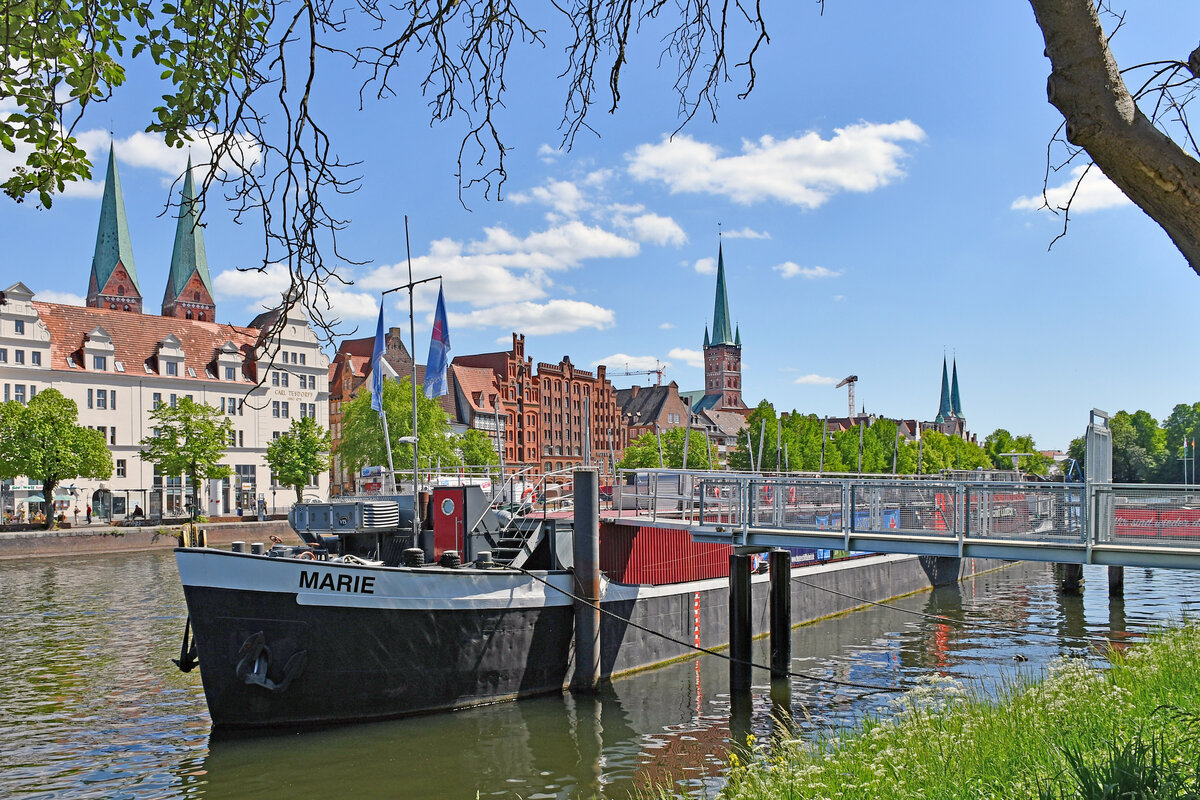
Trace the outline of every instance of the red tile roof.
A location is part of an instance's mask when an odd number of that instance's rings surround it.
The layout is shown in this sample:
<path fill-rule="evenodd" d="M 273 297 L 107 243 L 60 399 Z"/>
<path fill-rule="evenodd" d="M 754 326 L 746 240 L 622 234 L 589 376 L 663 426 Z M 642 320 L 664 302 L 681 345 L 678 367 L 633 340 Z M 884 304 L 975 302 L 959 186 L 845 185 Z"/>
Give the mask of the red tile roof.
<path fill-rule="evenodd" d="M 495 374 L 492 369 L 462 365 L 455 363 L 452 368 L 455 380 L 461 388 L 461 392 L 470 407 L 475 414 L 489 414 L 493 412 L 492 399 L 496 395 L 495 380 Z"/>
<path fill-rule="evenodd" d="M 157 372 L 157 349 L 160 342 L 172 334 L 180 340 L 185 357 L 184 367 L 177 377 L 186 380 L 212 380 L 223 378 L 208 371 L 225 342 L 231 342 L 241 351 L 245 369 L 253 380 L 253 351 L 261 332 L 254 328 L 97 308 L 33 301 L 33 306 L 51 334 L 51 368 L 66 369 L 68 360 L 77 368 L 85 368 L 82 350 L 87 334 L 99 326 L 112 338 L 115 361 L 121 362 L 127 374 L 144 374 L 146 363 Z"/>

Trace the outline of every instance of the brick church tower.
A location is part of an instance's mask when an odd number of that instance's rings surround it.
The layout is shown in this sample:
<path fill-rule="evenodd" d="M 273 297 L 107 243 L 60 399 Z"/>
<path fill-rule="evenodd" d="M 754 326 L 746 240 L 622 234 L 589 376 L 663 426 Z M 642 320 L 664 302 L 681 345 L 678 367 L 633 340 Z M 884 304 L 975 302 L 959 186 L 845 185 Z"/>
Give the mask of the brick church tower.
<path fill-rule="evenodd" d="M 180 203 L 180 207 L 170 269 L 162 306 L 162 315 L 204 321 L 215 321 L 215 306 L 201 227 L 199 223 L 199 209 L 192 176 L 192 165 L 189 157 Z"/>
<path fill-rule="evenodd" d="M 730 324 L 723 258 L 723 247 L 719 245 L 716 291 L 711 339 L 707 327 L 703 346 L 705 369 L 705 395 L 700 406 L 706 410 L 717 410 L 745 412 L 747 408 L 742 398 L 740 329 L 732 329 Z"/>
<path fill-rule="evenodd" d="M 135 268 L 122 191 L 115 159 L 115 150 L 111 148 L 101 205 L 101 212 L 86 300 L 87 307 L 142 313 L 142 300 Z"/>

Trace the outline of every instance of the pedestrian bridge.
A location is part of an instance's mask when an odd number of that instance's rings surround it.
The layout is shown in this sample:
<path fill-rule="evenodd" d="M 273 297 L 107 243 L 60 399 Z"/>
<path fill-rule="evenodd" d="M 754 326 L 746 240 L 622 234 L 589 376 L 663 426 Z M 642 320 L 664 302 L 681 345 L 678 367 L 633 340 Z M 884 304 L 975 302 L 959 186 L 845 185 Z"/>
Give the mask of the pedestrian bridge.
<path fill-rule="evenodd" d="M 674 470 L 638 470 L 614 493 L 615 514 L 654 525 L 689 529 L 696 541 L 730 544 L 745 553 L 779 547 L 1129 566 L 1200 569 L 1200 486 L 1111 483 L 1111 448 L 1106 415 L 1095 411 L 1088 432 L 1088 472 L 1099 479 L 1078 483 L 995 480 L 996 474 L 960 472 L 942 476 L 916 478 L 728 473 Z"/>

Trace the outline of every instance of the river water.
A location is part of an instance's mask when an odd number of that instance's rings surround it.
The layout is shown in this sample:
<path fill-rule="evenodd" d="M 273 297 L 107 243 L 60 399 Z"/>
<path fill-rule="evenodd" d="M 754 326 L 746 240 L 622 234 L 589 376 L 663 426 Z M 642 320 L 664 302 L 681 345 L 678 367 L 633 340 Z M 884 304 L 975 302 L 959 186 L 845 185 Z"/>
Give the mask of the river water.
<path fill-rule="evenodd" d="M 597 697 L 566 694 L 424 717 L 291 735 L 227 739 L 212 736 L 198 673 L 182 674 L 169 661 L 177 656 L 186 612 L 172 554 L 158 552 L 0 562 L 0 798 L 326 798 L 330 797 L 521 798 L 626 797 L 649 782 L 672 782 L 701 794 L 711 794 L 728 762 L 730 734 L 768 736 L 783 708 L 801 732 L 854 724 L 866 713 L 885 713 L 895 695 L 795 678 L 788 699 L 770 693 L 767 675 L 757 670 L 753 709 L 731 725 L 726 661 L 707 656 L 619 680 Z M 1087 567 L 1082 598 L 1057 595 L 1050 565 L 1023 564 L 974 577 L 958 586 L 896 600 L 893 608 L 871 608 L 796 629 L 793 642 L 795 671 L 869 685 L 903 686 L 933 672 L 985 686 L 1018 673 L 1039 673 L 1049 661 L 1064 654 L 1096 658 L 1100 648 L 1134 643 L 1148 628 L 1193 616 L 1200 608 L 1200 572 L 1127 569 L 1124 600 L 1109 600 L 1105 569 Z M 768 662 L 767 643 L 757 641 L 755 661 Z M 956 626 L 917 614 L 942 615 L 968 623 Z"/>

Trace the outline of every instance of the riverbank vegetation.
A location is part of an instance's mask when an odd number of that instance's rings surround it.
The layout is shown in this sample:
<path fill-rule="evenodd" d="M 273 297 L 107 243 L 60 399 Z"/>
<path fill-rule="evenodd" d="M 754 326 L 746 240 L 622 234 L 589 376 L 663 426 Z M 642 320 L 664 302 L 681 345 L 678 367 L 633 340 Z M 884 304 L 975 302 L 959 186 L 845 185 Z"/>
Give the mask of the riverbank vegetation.
<path fill-rule="evenodd" d="M 1175 405 L 1170 415 L 1160 423 L 1148 412 L 1141 410 L 1135 412 L 1119 411 L 1110 420 L 1113 450 L 1113 480 L 1117 482 L 1196 483 L 1196 441 L 1200 432 L 1200 402 L 1190 404 L 1182 403 Z M 1071 442 L 1067 453 L 1082 465 L 1086 463 L 1083 457 L 1086 450 L 1085 438 L 1081 436 Z"/>
<path fill-rule="evenodd" d="M 955 682 L 932 678 L 899 699 L 895 716 L 867 721 L 858 729 L 818 741 L 782 740 L 733 755 L 723 798 L 829 798 L 873 800 L 877 798 L 979 798 L 1047 800 L 1135 798 L 1149 800 L 1200 797 L 1200 626 L 1160 633 L 1135 648 L 1109 653 L 1107 669 L 1090 666 L 1082 659 L 1062 659 L 1049 667 L 1043 679 L 1012 677 L 994 698 L 971 693 Z"/>

